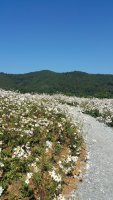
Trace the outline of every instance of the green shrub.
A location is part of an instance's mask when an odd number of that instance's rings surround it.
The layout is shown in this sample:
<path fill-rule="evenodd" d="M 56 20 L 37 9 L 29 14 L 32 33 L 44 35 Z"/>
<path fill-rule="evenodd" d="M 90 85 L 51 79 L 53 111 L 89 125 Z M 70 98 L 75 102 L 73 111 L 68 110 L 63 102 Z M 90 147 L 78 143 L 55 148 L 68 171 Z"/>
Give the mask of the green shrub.
<path fill-rule="evenodd" d="M 33 190 L 26 184 L 25 183 L 21 189 L 21 191 L 22 197 L 26 198 L 24 197 L 29 197 L 29 200 L 35 200 L 35 198 Z"/>

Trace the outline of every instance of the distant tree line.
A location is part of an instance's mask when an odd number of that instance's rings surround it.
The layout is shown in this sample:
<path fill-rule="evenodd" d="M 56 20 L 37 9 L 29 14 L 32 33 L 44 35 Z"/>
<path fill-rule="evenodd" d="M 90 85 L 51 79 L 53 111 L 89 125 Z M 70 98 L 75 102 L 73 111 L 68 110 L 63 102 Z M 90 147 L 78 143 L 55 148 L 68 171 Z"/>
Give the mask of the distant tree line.
<path fill-rule="evenodd" d="M 33 72 L 25 74 L 10 74 L 0 73 L 0 88 L 2 88 L 8 90 L 17 90 L 23 93 L 29 92 L 32 93 L 46 93 L 51 94 L 62 93 L 66 95 L 72 96 L 74 95 L 82 97 L 93 97 L 91 96 L 102 98 L 113 98 L 113 75 L 92 74 L 81 72 L 76 71 L 72 72 L 62 73 L 58 73 L 46 70 L 42 70 L 44 71 Z"/>

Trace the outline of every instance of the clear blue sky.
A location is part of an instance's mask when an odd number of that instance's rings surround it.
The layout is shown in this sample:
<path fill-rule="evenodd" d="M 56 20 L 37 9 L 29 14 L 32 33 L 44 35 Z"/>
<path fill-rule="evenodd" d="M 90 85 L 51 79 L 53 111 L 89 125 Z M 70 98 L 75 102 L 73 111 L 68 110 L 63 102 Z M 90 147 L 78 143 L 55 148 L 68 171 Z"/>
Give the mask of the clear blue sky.
<path fill-rule="evenodd" d="M 60 72 L 65 71 L 70 71 L 79 70 L 94 73 L 113 73 L 113 0 L 0 0 L 0 71 L 11 73 L 22 73 L 47 69 Z"/>

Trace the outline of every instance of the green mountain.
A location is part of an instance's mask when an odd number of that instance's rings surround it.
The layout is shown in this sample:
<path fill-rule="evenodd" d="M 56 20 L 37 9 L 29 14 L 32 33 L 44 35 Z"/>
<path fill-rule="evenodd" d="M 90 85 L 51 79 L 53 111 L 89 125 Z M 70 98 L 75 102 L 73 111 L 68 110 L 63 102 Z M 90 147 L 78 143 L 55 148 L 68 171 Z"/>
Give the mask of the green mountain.
<path fill-rule="evenodd" d="M 0 88 L 2 88 L 8 90 L 18 90 L 23 93 L 28 92 L 47 93 L 51 94 L 56 93 L 62 93 L 68 95 L 72 95 L 90 97 L 88 96 L 102 97 L 106 97 L 110 98 L 113 97 L 113 75 L 93 74 L 89 74 L 84 72 L 74 71 L 75 72 L 58 73 L 47 70 L 42 70 L 44 71 L 30 72 L 32 73 L 22 74 L 12 74 L 0 73 Z"/>

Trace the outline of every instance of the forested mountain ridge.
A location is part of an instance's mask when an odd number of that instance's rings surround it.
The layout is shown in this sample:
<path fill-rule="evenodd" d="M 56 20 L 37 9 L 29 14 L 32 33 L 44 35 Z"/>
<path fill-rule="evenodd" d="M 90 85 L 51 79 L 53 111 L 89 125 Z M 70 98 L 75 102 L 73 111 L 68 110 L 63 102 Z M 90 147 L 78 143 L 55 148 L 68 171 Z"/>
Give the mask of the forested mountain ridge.
<path fill-rule="evenodd" d="M 17 90 L 23 93 L 29 92 L 36 93 L 46 93 L 50 94 L 61 93 L 68 95 L 72 95 L 89 97 L 90 96 L 101 97 L 105 97 L 109 98 L 113 97 L 113 75 L 95 74 L 90 74 L 83 72 L 79 72 L 79 71 L 60 73 L 54 72 L 47 70 L 42 70 L 44 71 L 40 71 L 23 74 L 12 74 L 0 73 L 0 88 L 2 88 L 8 90 Z"/>

